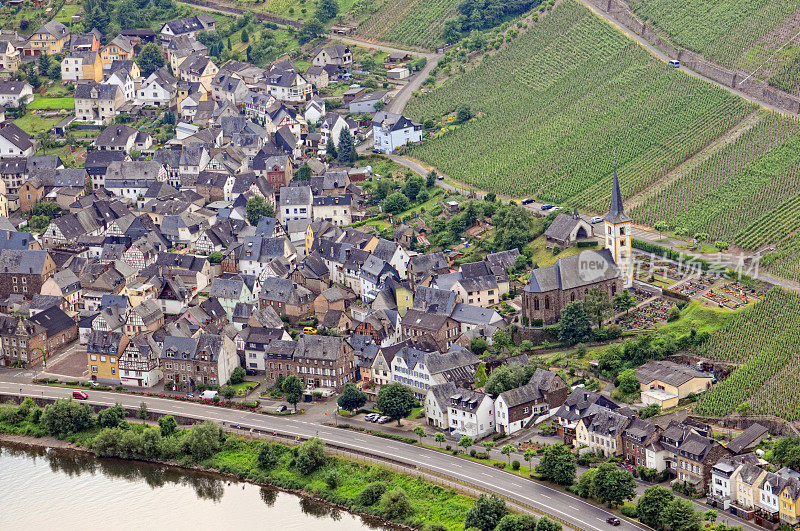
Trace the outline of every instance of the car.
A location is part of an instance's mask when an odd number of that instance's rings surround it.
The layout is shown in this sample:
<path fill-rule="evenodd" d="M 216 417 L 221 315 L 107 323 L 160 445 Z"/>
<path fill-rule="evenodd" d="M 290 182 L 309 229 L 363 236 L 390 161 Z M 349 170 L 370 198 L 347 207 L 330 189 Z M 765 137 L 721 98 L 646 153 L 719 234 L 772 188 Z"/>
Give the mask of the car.
<path fill-rule="evenodd" d="M 541 206 L 541 210 L 543 211 L 547 211 L 555 207 L 551 204 L 546 204 Z"/>
<path fill-rule="evenodd" d="M 303 328 L 303 333 L 308 334 L 317 334 L 317 330 L 313 327 L 307 326 Z"/>
<path fill-rule="evenodd" d="M 613 526 L 619 526 L 621 523 L 620 519 L 616 517 L 611 517 L 607 518 L 606 522 Z"/>
<path fill-rule="evenodd" d="M 375 421 L 380 415 L 376 413 L 371 413 L 366 415 L 365 414 L 364 420 L 371 422 Z"/>
<path fill-rule="evenodd" d="M 100 384 L 97 382 L 92 380 L 92 381 L 87 382 L 93 387 L 98 387 Z"/>
<path fill-rule="evenodd" d="M 377 423 L 382 424 L 384 424 L 390 421 L 391 419 L 387 416 L 381 416 L 378 420 L 377 418 Z"/>
<path fill-rule="evenodd" d="M 442 181 L 444 180 L 444 176 L 442 175 L 438 175 L 437 178 L 438 180 Z"/>
<path fill-rule="evenodd" d="M 669 66 L 670 66 L 673 68 L 680 68 L 680 61 L 678 60 L 670 60 L 669 62 Z"/>
<path fill-rule="evenodd" d="M 218 392 L 213 390 L 204 390 L 199 396 L 199 398 L 209 400 L 213 400 L 218 394 Z"/>
<path fill-rule="evenodd" d="M 281 404 L 276 407 L 276 411 L 277 413 L 281 413 L 287 410 L 287 406 L 283 404 Z"/>
<path fill-rule="evenodd" d="M 603 221 L 603 217 L 599 216 L 594 216 L 596 217 L 591 218 L 590 222 L 591 224 L 595 224 L 599 223 Z"/>
<path fill-rule="evenodd" d="M 534 199 L 530 198 L 528 198 L 521 201 L 522 205 L 526 205 L 534 203 Z"/>
<path fill-rule="evenodd" d="M 73 390 L 72 393 L 72 398 L 80 400 L 86 400 L 88 399 L 88 395 L 85 391 L 79 390 Z"/>

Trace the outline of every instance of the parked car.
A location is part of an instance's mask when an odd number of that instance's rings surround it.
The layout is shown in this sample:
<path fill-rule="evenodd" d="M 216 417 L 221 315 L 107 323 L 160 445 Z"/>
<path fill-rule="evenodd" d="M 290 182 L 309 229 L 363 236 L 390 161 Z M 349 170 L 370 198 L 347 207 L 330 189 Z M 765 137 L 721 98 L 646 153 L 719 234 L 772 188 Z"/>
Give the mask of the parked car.
<path fill-rule="evenodd" d="M 371 422 L 374 422 L 380 415 L 376 413 L 370 413 L 365 415 L 364 420 Z"/>
<path fill-rule="evenodd" d="M 596 217 L 591 218 L 590 222 L 591 224 L 595 224 L 599 223 L 603 221 L 603 217 L 599 216 L 594 216 Z"/>
<path fill-rule="evenodd" d="M 205 390 L 198 396 L 202 399 L 213 400 L 215 396 L 217 396 L 218 392 L 217 391 L 209 390 Z"/>
<path fill-rule="evenodd" d="M 550 204 L 546 204 L 541 206 L 541 210 L 543 211 L 547 211 L 554 208 L 554 205 Z"/>
<path fill-rule="evenodd" d="M 72 398 L 80 400 L 86 400 L 88 399 L 88 395 L 85 391 L 79 390 L 73 390 L 72 393 Z"/>
<path fill-rule="evenodd" d="M 606 521 L 613 526 L 619 526 L 621 523 L 620 519 L 616 517 L 608 517 Z"/>
<path fill-rule="evenodd" d="M 287 410 L 287 406 L 283 404 L 281 404 L 276 407 L 276 411 L 277 413 L 281 413 Z"/>
<path fill-rule="evenodd" d="M 382 416 L 376 421 L 380 424 L 384 424 L 390 421 L 390 418 L 387 416 Z"/>
<path fill-rule="evenodd" d="M 534 199 L 530 198 L 526 198 L 528 199 L 524 199 L 522 202 L 523 205 L 526 205 L 534 203 Z"/>
<path fill-rule="evenodd" d="M 317 330 L 313 327 L 307 326 L 303 328 L 303 333 L 308 334 L 317 334 Z"/>
<path fill-rule="evenodd" d="M 678 60 L 670 60 L 668 65 L 674 68 L 680 68 L 680 61 Z"/>

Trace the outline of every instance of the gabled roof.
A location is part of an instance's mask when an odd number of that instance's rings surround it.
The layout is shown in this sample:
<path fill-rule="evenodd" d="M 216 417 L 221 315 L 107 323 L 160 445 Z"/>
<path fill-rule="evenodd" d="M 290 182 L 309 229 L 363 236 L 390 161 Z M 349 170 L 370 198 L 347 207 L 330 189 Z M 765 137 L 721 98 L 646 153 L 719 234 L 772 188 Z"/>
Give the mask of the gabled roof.
<path fill-rule="evenodd" d="M 31 321 L 38 325 L 43 327 L 47 331 L 48 337 L 55 335 L 77 325 L 73 319 L 57 306 L 55 306 L 43 311 L 30 318 Z"/>
<path fill-rule="evenodd" d="M 2 122 L 0 125 L 0 137 L 6 140 L 20 150 L 25 151 L 33 147 L 33 143 L 30 135 L 13 123 L 7 122 Z"/>
<path fill-rule="evenodd" d="M 0 273 L 25 274 L 35 274 L 42 275 L 48 254 L 46 250 L 4 250 L 0 252 Z"/>
<path fill-rule="evenodd" d="M 70 34 L 70 30 L 63 24 L 55 20 L 51 20 L 38 29 L 34 34 L 40 34 L 42 33 L 52 35 L 55 39 L 60 39 Z"/>
<path fill-rule="evenodd" d="M 542 293 L 554 290 L 563 290 L 592 285 L 604 281 L 619 278 L 621 272 L 614 261 L 610 251 L 606 248 L 596 251 L 585 251 L 577 255 L 559 259 L 554 265 L 532 270 L 528 284 L 524 287 L 525 291 L 535 293 Z M 592 267 L 585 267 L 587 263 Z M 585 271 L 590 271 L 589 275 Z"/>

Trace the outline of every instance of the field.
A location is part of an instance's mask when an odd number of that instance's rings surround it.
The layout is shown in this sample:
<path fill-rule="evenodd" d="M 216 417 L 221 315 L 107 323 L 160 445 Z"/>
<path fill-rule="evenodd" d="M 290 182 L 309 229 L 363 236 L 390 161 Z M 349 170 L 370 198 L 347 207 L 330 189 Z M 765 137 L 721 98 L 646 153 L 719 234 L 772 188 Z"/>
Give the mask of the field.
<path fill-rule="evenodd" d="M 691 233 L 707 232 L 715 239 L 723 239 L 750 251 L 768 243 L 779 241 L 795 230 L 800 223 L 800 202 L 796 199 L 800 179 L 800 121 L 763 111 L 758 115 L 758 122 L 735 141 L 721 148 L 708 159 L 666 185 L 647 195 L 636 208 L 631 209 L 631 216 L 638 221 L 652 226 L 659 221 L 667 222 L 672 229 L 685 228 Z"/>
<path fill-rule="evenodd" d="M 733 0 L 630 0 L 634 12 L 641 18 L 649 21 L 665 39 L 702 55 L 725 66 L 743 69 L 750 72 L 763 64 L 767 63 L 759 75 L 766 79 L 775 76 L 771 83 L 798 93 L 796 60 L 800 54 L 800 42 L 795 42 L 779 51 L 786 42 L 800 30 L 800 10 L 796 0 L 754 0 L 750 2 L 737 2 Z M 794 75 L 785 67 L 794 65 Z"/>
<path fill-rule="evenodd" d="M 250 10 L 274 14 L 287 19 L 302 21 L 306 21 L 314 16 L 316 4 L 313 0 L 245 0 L 231 3 L 241 7 L 246 7 Z M 340 14 L 346 13 L 352 6 L 355 0 L 338 0 L 339 10 Z"/>
<path fill-rule="evenodd" d="M 459 0 L 377 0 L 372 5 L 364 6 L 363 12 L 357 8 L 352 14 L 362 20 L 357 30 L 357 34 L 364 38 L 426 48 L 434 48 L 439 43 L 444 22 L 454 14 L 459 3 Z"/>
<path fill-rule="evenodd" d="M 36 98 L 28 105 L 28 109 L 74 109 L 74 97 L 70 96 L 65 97 L 56 97 Z"/>
<path fill-rule="evenodd" d="M 34 135 L 41 131 L 48 131 L 54 127 L 62 118 L 57 117 L 53 118 L 46 118 L 34 115 L 29 111 L 22 117 L 13 121 L 13 123 L 25 131 L 29 134 Z"/>
<path fill-rule="evenodd" d="M 615 152 L 624 195 L 629 197 L 648 189 L 652 184 L 752 113 L 754 108 L 732 94 L 665 67 L 636 44 L 572 0 L 566 0 L 495 55 L 486 57 L 478 66 L 445 82 L 441 87 L 410 100 L 407 111 L 415 121 L 445 116 L 466 104 L 477 117 L 457 129 L 411 149 L 411 155 L 434 165 L 455 179 L 474 186 L 519 197 L 527 194 L 544 201 L 573 205 L 600 212 L 607 209 Z"/>
<path fill-rule="evenodd" d="M 789 420 L 800 419 L 800 402 L 797 391 L 800 387 L 800 295 L 774 288 L 766 296 L 764 300 L 739 312 L 702 347 L 699 353 L 712 359 L 742 363 L 727 379 L 714 387 L 702 399 L 695 409 L 696 413 L 713 416 L 727 415 L 735 411 L 743 403 L 748 404 L 750 413 L 774 415 Z"/>

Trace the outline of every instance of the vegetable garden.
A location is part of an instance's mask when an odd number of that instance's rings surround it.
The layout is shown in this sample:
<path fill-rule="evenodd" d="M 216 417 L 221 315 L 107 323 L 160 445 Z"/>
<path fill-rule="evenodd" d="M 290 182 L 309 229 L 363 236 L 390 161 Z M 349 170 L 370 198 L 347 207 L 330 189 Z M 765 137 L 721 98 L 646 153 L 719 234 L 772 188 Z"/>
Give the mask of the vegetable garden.
<path fill-rule="evenodd" d="M 462 105 L 468 105 L 477 117 L 454 130 L 410 149 L 412 155 L 433 164 L 456 179 L 486 189 L 518 196 L 533 195 L 544 201 L 573 204 L 598 211 L 607 209 L 612 171 L 612 150 L 616 152 L 625 197 L 639 193 L 754 111 L 752 106 L 727 92 L 668 68 L 633 42 L 574 1 L 566 0 L 495 55 L 485 57 L 477 67 L 445 82 L 442 87 L 411 99 L 406 111 L 417 121 L 447 115 Z"/>
<path fill-rule="evenodd" d="M 454 14 L 459 3 L 458 0 L 384 0 L 384 2 L 359 25 L 357 32 L 360 36 L 385 42 L 391 42 L 426 48 L 433 48 L 441 39 L 441 35 L 444 22 Z"/>
<path fill-rule="evenodd" d="M 795 0 L 755 0 L 748 2 L 738 2 L 734 0 L 630 0 L 631 9 L 642 19 L 652 24 L 664 39 L 696 52 L 722 65 L 752 71 L 769 59 L 786 41 L 800 30 L 800 21 L 795 15 L 799 7 Z M 791 75 L 784 67 L 791 64 L 800 52 L 800 47 L 791 44 L 779 52 L 759 74 L 768 79 L 774 74 L 776 79 L 770 83 L 783 88 L 791 88 Z"/>
<path fill-rule="evenodd" d="M 800 329 L 800 294 L 777 289 L 768 292 L 763 301 L 738 312 L 732 320 L 712 336 L 698 352 L 712 359 L 744 363 L 725 380 L 707 392 L 693 411 L 701 415 L 720 416 L 731 414 L 743 403 L 748 403 L 750 413 L 774 415 L 789 420 L 800 419 Z"/>

